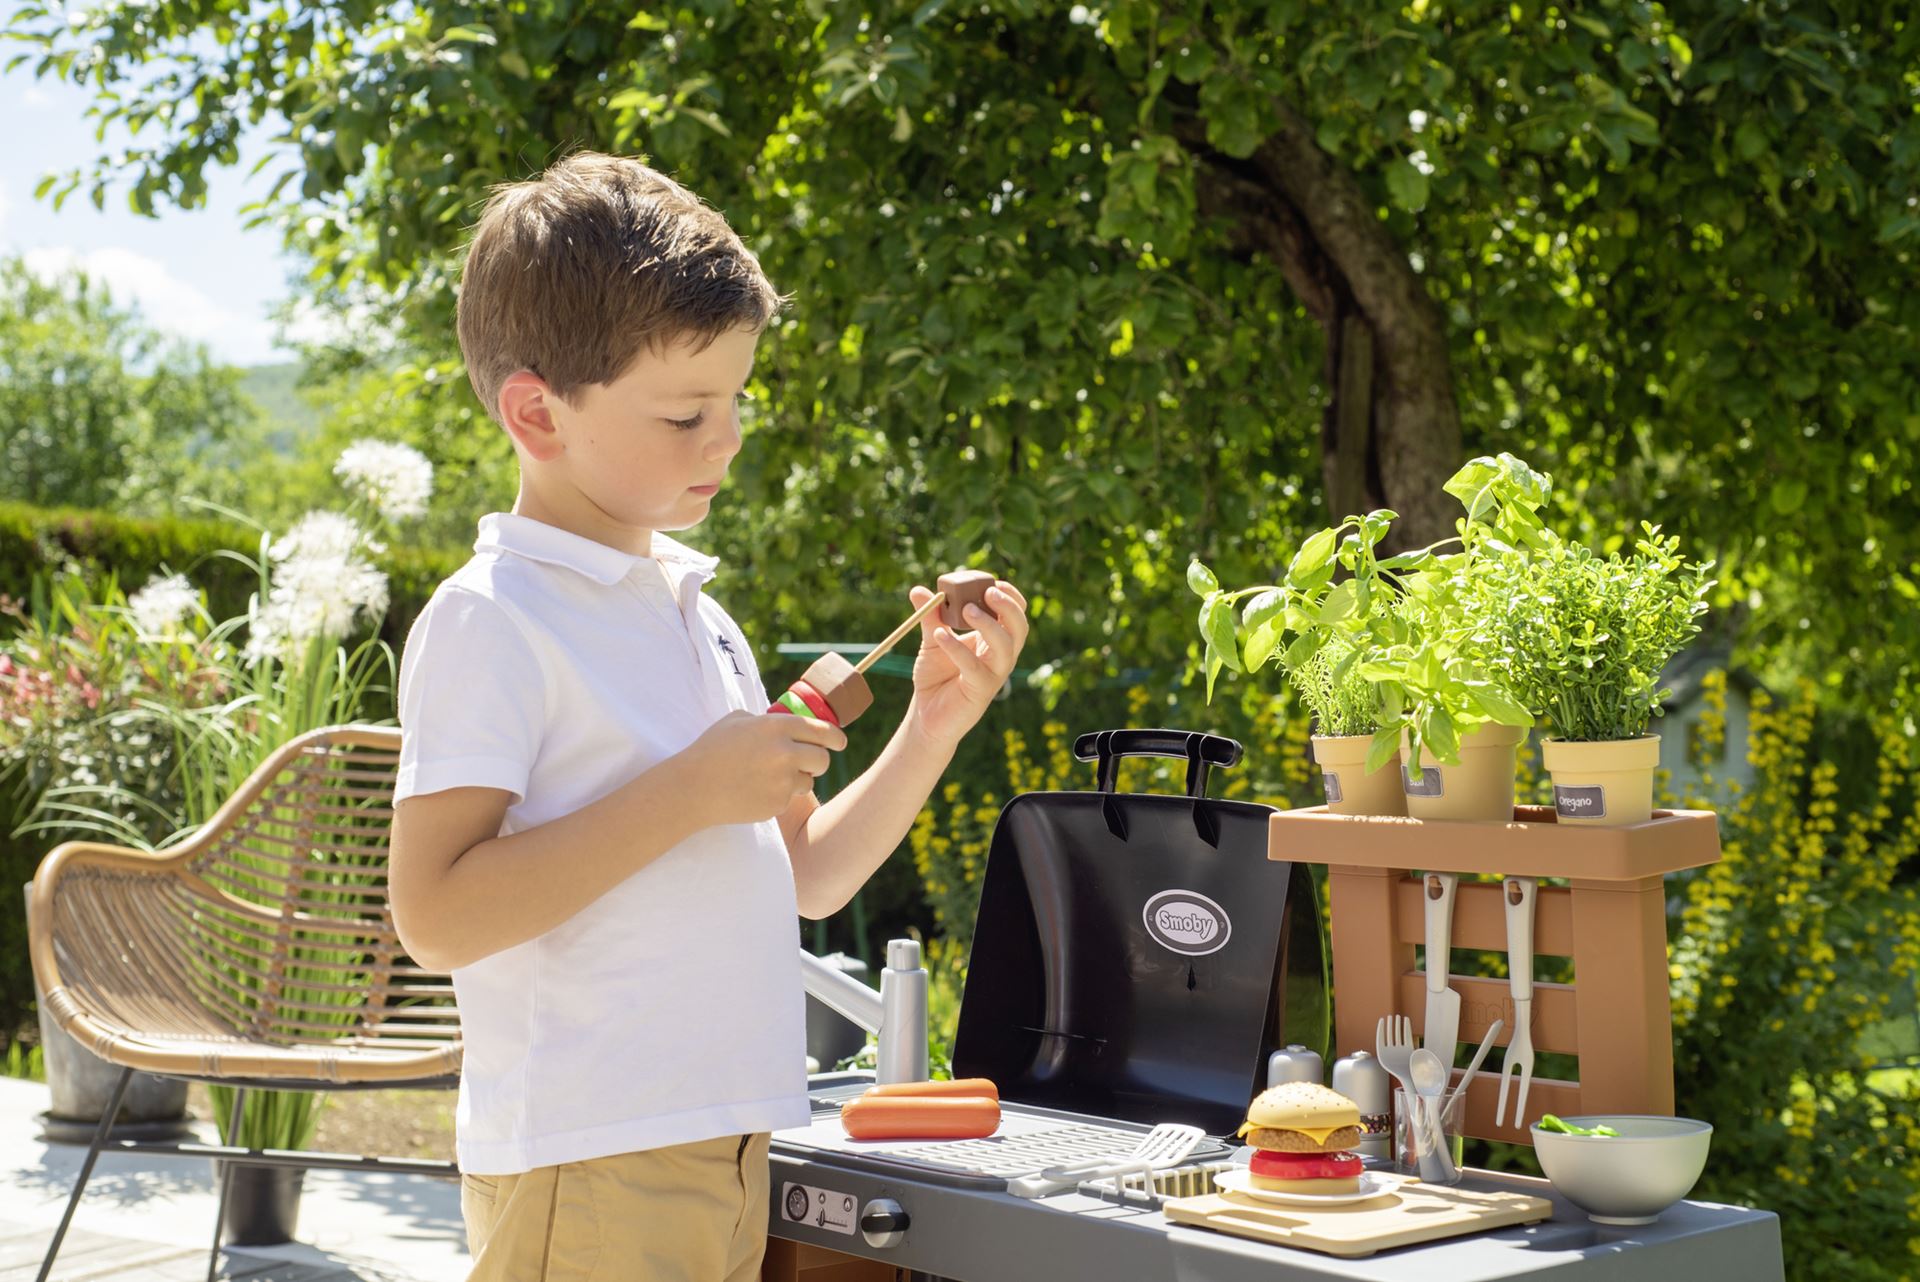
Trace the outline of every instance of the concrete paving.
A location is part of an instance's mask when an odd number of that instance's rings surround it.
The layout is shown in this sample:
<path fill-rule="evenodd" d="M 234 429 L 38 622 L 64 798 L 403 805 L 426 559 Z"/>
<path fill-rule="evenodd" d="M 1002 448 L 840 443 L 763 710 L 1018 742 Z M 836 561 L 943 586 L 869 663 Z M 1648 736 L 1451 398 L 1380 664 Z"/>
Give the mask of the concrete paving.
<path fill-rule="evenodd" d="M 460 1282 L 469 1270 L 457 1182 L 417 1176 L 315 1170 L 306 1172 L 295 1244 L 271 1248 L 237 1248 L 226 1252 L 221 1275 L 261 1282 L 348 1282 Z M 204 1278 L 218 1196 L 210 1160 L 106 1154 L 99 1158 L 53 1275 L 57 1279 L 111 1279 L 115 1282 Z M 48 1107 L 49 1093 L 43 1084 L 0 1077 L 0 1282 L 33 1279 L 85 1155 L 85 1147 L 47 1143 L 40 1138 L 38 1115 Z M 211 1123 L 201 1125 L 201 1139 L 217 1143 Z"/>

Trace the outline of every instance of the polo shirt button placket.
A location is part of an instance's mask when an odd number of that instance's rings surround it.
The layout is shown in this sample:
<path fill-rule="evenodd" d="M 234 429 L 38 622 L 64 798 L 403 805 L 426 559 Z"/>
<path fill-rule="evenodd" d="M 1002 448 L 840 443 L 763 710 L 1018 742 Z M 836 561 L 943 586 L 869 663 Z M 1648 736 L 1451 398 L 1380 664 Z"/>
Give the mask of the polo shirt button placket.
<path fill-rule="evenodd" d="M 637 594 L 650 609 L 677 630 L 697 667 L 702 663 L 698 644 L 659 567 L 649 568 L 642 566 L 636 570 L 634 586 Z"/>
<path fill-rule="evenodd" d="M 730 668 L 719 660 L 717 656 L 710 653 L 698 656 L 705 696 L 717 715 L 724 715 L 729 711 L 747 710 L 744 701 L 736 701 L 733 691 Z M 690 636 L 701 636 L 704 641 L 705 624 L 700 615 L 699 604 L 700 593 L 696 587 L 687 592 L 681 606 Z"/>

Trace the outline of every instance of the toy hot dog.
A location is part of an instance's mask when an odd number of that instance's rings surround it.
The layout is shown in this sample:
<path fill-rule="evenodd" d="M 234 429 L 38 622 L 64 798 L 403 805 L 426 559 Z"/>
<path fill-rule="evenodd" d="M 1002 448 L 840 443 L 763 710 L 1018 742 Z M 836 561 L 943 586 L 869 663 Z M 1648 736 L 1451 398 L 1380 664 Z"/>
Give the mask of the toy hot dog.
<path fill-rule="evenodd" d="M 846 1133 L 855 1139 L 876 1140 L 937 1139 L 977 1139 L 993 1135 L 1000 1123 L 999 1100 L 986 1096 L 900 1095 L 867 1095 L 847 1102 L 842 1108 L 841 1120 Z"/>

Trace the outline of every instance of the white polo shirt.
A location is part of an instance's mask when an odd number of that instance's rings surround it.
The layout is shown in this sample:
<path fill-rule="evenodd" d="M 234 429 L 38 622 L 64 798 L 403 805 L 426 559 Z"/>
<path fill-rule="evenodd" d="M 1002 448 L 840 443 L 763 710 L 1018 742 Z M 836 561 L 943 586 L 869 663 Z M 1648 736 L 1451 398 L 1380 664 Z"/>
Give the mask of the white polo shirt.
<path fill-rule="evenodd" d="M 707 828 L 669 850 L 560 927 L 452 973 L 466 1040 L 455 1131 L 459 1164 L 471 1174 L 501 1175 L 618 1153 L 806 1124 L 804 1007 L 795 890 L 786 848 L 775 821 Z M 651 558 L 634 556 L 526 517 L 495 513 L 481 519 L 474 557 L 440 586 L 408 635 L 398 701 L 403 734 L 397 799 L 472 785 L 511 791 L 502 835 L 544 824 L 597 800 L 683 749 L 732 708 L 763 712 L 770 702 L 741 630 L 702 590 L 718 562 L 655 532 Z"/>

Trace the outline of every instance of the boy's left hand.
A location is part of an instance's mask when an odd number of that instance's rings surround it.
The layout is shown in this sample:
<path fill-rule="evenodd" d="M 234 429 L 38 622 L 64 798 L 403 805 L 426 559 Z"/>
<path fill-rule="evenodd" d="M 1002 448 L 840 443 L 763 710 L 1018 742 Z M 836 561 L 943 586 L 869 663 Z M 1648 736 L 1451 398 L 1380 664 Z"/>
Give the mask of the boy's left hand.
<path fill-rule="evenodd" d="M 1026 599 L 1012 583 L 999 579 L 986 595 L 987 613 L 973 613 L 978 607 L 970 607 L 963 626 L 973 629 L 956 634 L 939 621 L 945 607 L 930 612 L 921 620 L 922 642 L 913 666 L 914 704 L 912 712 L 927 735 L 938 743 L 956 744 L 978 720 L 1011 673 L 1029 632 Z M 931 589 L 916 585 L 908 594 L 916 610 L 933 596 Z"/>

